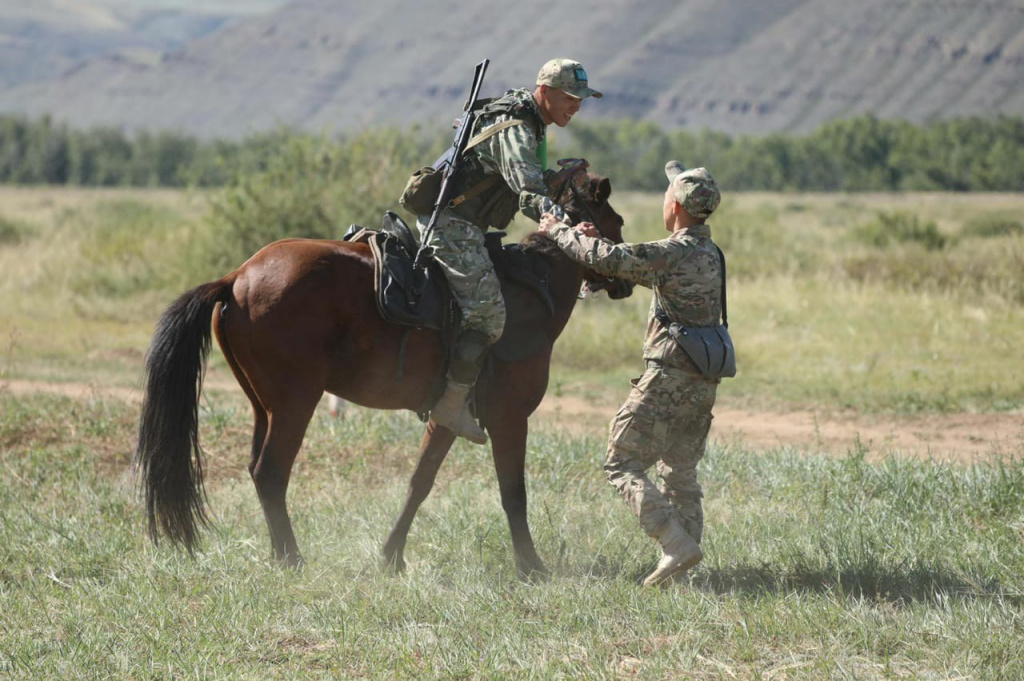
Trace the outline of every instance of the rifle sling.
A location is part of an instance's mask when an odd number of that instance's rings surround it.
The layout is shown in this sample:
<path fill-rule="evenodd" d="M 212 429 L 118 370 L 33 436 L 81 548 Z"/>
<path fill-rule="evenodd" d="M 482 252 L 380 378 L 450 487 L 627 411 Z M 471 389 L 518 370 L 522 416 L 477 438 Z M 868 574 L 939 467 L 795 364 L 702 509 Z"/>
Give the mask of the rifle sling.
<path fill-rule="evenodd" d="M 447 206 L 455 207 L 478 196 L 503 180 L 501 174 L 495 174 L 489 176 L 466 191 L 450 200 Z M 464 152 L 476 146 L 501 131 L 514 126 L 523 124 L 523 120 L 511 119 L 491 126 L 487 129 L 473 137 L 468 143 Z"/>
<path fill-rule="evenodd" d="M 472 199 L 504 180 L 502 176 L 496 174 L 487 176 L 485 179 L 475 185 L 465 192 L 454 198 L 449 201 L 448 206 L 453 208 L 464 202 Z"/>
<path fill-rule="evenodd" d="M 511 119 L 500 123 L 496 123 L 477 135 L 470 139 L 463 153 L 476 146 L 492 136 L 503 130 L 514 126 L 523 124 L 524 121 L 517 119 Z"/>

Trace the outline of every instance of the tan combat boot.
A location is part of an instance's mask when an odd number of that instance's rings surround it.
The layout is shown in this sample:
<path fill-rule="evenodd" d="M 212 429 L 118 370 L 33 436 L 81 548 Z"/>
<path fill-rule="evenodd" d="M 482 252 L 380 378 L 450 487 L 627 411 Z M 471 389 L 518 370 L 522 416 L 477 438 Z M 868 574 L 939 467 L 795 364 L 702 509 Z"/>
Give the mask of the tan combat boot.
<path fill-rule="evenodd" d="M 658 529 L 656 536 L 663 548 L 663 555 L 655 569 L 645 578 L 643 586 L 655 586 L 666 585 L 673 576 L 678 573 L 683 573 L 699 563 L 703 557 L 702 551 L 697 543 L 681 526 L 675 519 L 670 519 Z"/>
<path fill-rule="evenodd" d="M 477 423 L 470 411 L 467 400 L 471 386 L 466 386 L 449 380 L 443 395 L 431 411 L 430 416 L 435 423 L 452 431 L 457 435 L 465 438 L 476 444 L 486 444 L 488 440 L 487 434 Z"/>

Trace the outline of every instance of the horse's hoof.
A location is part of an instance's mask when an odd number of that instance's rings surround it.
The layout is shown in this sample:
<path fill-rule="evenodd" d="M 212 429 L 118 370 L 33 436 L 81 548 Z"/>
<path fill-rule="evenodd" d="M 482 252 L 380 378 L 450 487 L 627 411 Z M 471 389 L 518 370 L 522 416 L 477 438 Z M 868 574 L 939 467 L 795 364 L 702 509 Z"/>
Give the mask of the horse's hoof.
<path fill-rule="evenodd" d="M 406 569 L 406 564 L 402 556 L 397 554 L 392 556 L 385 555 L 382 562 L 382 565 L 385 571 L 398 575 L 404 573 Z"/>
<path fill-rule="evenodd" d="M 535 565 L 522 565 L 518 566 L 519 575 L 522 580 L 529 583 L 540 583 L 549 581 L 552 575 L 549 569 L 542 563 Z"/>
<path fill-rule="evenodd" d="M 275 555 L 275 562 L 283 568 L 296 570 L 300 570 L 304 567 L 305 562 L 301 555 L 297 553 L 285 553 L 287 554 Z"/>

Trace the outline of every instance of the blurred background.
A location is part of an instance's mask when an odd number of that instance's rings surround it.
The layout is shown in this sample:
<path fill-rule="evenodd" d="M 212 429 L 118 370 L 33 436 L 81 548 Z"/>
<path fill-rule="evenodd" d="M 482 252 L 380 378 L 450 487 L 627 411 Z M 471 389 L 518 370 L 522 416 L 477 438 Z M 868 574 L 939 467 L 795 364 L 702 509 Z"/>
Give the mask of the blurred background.
<path fill-rule="evenodd" d="M 231 270 L 265 244 L 286 236 L 337 238 L 352 222 L 373 227 L 396 203 L 407 176 L 448 147 L 477 62 L 491 58 L 482 96 L 533 85 L 539 66 L 554 56 L 579 58 L 603 98 L 587 100 L 568 128 L 551 128 L 551 157 L 586 157 L 593 170 L 611 178 L 630 242 L 659 238 L 664 162 L 671 158 L 708 167 L 726 192 L 713 231 L 730 258 L 730 311 L 741 349 L 741 376 L 722 388 L 722 403 L 898 412 L 1013 411 L 1024 402 L 1024 385 L 1005 369 L 1021 361 L 1024 291 L 1024 121 L 1024 1 L 893 0 L 690 0 L 519 2 L 276 0 L 0 0 L 0 326 L 6 335 L 0 377 L 134 383 L 154 318 L 179 292 Z M 554 382 L 560 391 L 613 402 L 635 367 L 650 292 L 640 289 L 631 300 L 615 304 L 601 297 L 580 306 L 556 351 Z M 508 238 L 521 238 L 534 224 L 519 218 Z"/>
<path fill-rule="evenodd" d="M 495 97 L 510 87 L 530 87 L 541 64 L 558 55 L 580 59 L 604 99 L 587 101 L 571 127 L 554 135 L 555 143 L 587 157 L 623 188 L 657 188 L 666 155 L 713 167 L 726 189 L 879 189 L 1020 190 L 1024 184 L 1020 115 L 1024 112 L 1024 3 L 915 0 L 689 0 L 522 2 L 275 0 L 3 0 L 0 4 L 0 181 L 93 184 L 148 184 L 221 183 L 212 166 L 228 147 L 282 129 L 313 134 L 350 135 L 385 126 L 442 130 L 460 111 L 477 61 L 492 59 L 483 94 Z M 139 144 L 158 167 L 127 171 L 118 160 Z"/>

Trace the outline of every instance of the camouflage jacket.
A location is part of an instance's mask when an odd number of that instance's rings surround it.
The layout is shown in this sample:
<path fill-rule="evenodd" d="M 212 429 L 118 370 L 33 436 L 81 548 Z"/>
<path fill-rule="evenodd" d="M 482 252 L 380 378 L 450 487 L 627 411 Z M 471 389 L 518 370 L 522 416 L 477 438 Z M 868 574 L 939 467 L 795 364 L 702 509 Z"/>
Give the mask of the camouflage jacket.
<path fill-rule="evenodd" d="M 465 169 L 456 179 L 457 191 L 466 191 L 489 175 L 500 174 L 504 181 L 491 190 L 453 209 L 456 214 L 485 229 L 489 227 L 504 228 L 518 210 L 533 221 L 539 221 L 541 215 L 548 211 L 562 216 L 561 209 L 551 200 L 538 152 L 538 148 L 546 133 L 540 111 L 529 89 L 507 91 L 503 96 L 483 108 L 477 118 L 473 131 L 474 135 L 484 132 L 493 125 L 512 119 L 522 120 L 522 124 L 506 128 L 485 140 L 467 152 Z"/>
<path fill-rule="evenodd" d="M 643 350 L 644 359 L 658 361 L 697 372 L 696 368 L 680 347 L 669 337 L 666 328 L 655 318 L 655 302 L 659 300 L 669 319 L 687 326 L 715 326 L 721 322 L 722 266 L 708 225 L 697 225 L 685 230 L 680 230 L 663 240 L 637 244 L 612 244 L 608 241 L 585 236 L 567 226 L 556 226 L 547 233 L 569 257 L 601 274 L 619 277 L 653 289 L 655 294 L 651 304 Z"/>

